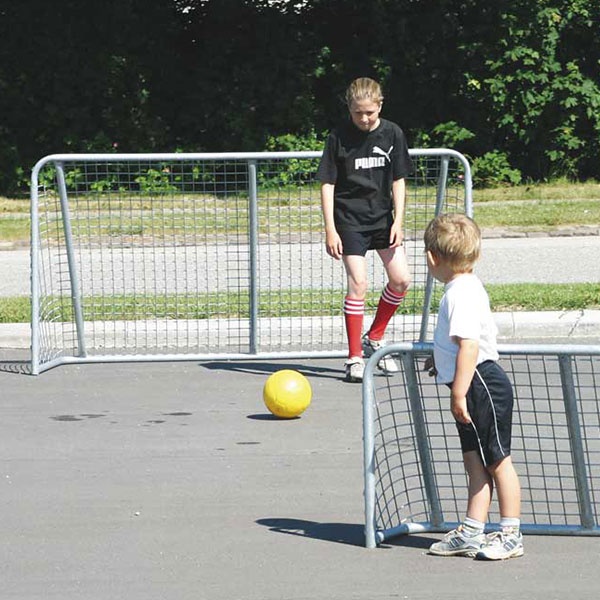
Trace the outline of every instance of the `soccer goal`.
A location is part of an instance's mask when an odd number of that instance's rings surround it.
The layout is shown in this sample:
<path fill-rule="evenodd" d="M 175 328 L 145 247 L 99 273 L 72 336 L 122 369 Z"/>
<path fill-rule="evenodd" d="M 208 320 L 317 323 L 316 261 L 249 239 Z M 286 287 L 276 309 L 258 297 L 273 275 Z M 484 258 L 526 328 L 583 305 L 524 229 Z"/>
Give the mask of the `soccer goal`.
<path fill-rule="evenodd" d="M 449 407 L 449 393 L 446 386 L 438 386 L 423 368 L 425 359 L 434 350 L 431 343 L 404 343 L 379 350 L 367 363 L 363 388 L 365 503 L 365 546 L 372 548 L 397 535 L 421 532 L 446 532 L 456 527 L 463 518 L 466 508 L 467 484 L 458 437 Z M 579 535 L 600 535 L 600 345 L 499 345 L 500 361 L 514 387 L 514 399 L 512 455 L 522 486 L 522 529 L 524 533 Z M 385 354 L 393 355 L 401 366 L 401 372 L 393 377 L 377 376 L 374 371 L 378 360 Z M 500 520 L 494 503 L 489 526 L 494 528 Z"/>
<path fill-rule="evenodd" d="M 184 359 L 188 360 L 328 356 L 344 356 L 345 343 L 341 309 L 345 284 L 342 265 L 325 254 L 319 183 L 314 179 L 321 152 L 285 152 L 279 153 L 50 155 L 37 162 L 31 174 L 31 228 L 32 370 L 34 374 L 62 363 Z M 448 149 L 410 150 L 415 166 L 408 182 L 405 222 L 405 247 L 413 275 L 413 289 L 390 325 L 390 336 L 398 341 L 424 339 L 430 331 L 428 310 L 437 285 L 428 278 L 421 239 L 426 223 L 441 210 L 472 213 L 470 168 L 465 157 Z M 370 283 L 367 311 L 372 314 L 384 282 L 384 272 L 377 257 L 370 256 Z"/>

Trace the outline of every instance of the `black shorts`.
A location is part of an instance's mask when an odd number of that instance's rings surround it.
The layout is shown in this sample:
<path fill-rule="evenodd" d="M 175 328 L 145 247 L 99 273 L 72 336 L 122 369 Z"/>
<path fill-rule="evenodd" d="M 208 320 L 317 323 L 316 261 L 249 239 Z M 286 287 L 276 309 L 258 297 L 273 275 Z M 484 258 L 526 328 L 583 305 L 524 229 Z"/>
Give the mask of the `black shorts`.
<path fill-rule="evenodd" d="M 344 231 L 338 232 L 342 241 L 344 255 L 356 255 L 365 256 L 368 250 L 384 249 L 390 247 L 390 233 L 391 227 L 386 227 L 388 228 L 366 231 Z"/>
<path fill-rule="evenodd" d="M 473 423 L 468 424 L 456 423 L 460 438 L 462 452 L 477 451 L 482 458 L 484 465 L 489 466 L 510 455 L 511 451 L 511 442 L 513 399 L 513 393 L 511 384 L 503 369 L 495 362 L 490 360 L 482 363 L 477 366 L 474 377 L 467 393 L 467 407 Z"/>

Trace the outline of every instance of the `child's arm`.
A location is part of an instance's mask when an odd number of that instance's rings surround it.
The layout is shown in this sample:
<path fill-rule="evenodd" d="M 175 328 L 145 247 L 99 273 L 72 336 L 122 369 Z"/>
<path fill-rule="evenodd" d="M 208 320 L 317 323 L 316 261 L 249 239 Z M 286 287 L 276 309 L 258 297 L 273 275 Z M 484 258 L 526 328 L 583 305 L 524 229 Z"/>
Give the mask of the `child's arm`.
<path fill-rule="evenodd" d="M 406 190 L 404 178 L 393 181 L 392 187 L 392 196 L 394 211 L 394 221 L 393 221 L 390 233 L 390 247 L 394 248 L 402 245 L 403 239 L 403 222 L 405 207 L 405 196 Z"/>
<path fill-rule="evenodd" d="M 454 340 L 458 347 L 458 351 L 456 361 L 456 370 L 451 392 L 451 411 L 455 419 L 460 422 L 466 424 L 470 423 L 471 419 L 467 409 L 466 394 L 469 388 L 475 373 L 479 348 L 479 344 L 478 340 L 455 337 Z"/>
<path fill-rule="evenodd" d="M 326 240 L 326 250 L 328 254 L 336 259 L 340 259 L 343 252 L 343 248 L 341 239 L 335 227 L 334 218 L 334 184 L 323 183 L 321 187 L 321 204 L 325 226 Z"/>

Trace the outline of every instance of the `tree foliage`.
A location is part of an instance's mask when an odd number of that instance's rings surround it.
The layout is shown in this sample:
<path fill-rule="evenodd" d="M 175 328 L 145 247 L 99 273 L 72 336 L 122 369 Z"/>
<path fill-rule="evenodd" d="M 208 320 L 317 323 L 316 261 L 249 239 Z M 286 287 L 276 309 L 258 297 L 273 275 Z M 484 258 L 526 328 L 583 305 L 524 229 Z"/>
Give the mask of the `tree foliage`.
<path fill-rule="evenodd" d="M 467 77 L 466 93 L 485 108 L 480 112 L 489 126 L 489 148 L 505 148 L 514 164 L 534 178 L 562 175 L 572 177 L 598 175 L 593 166 L 599 150 L 600 102 L 598 47 L 593 31 L 599 31 L 598 4 L 584 1 L 515 0 L 500 16 L 498 43 L 491 46 L 478 74 Z M 595 53 L 595 64 L 590 60 Z"/>
<path fill-rule="evenodd" d="M 401 123 L 412 145 L 449 145 L 467 154 L 490 178 L 497 169 L 511 182 L 519 178 L 599 178 L 600 110 L 600 4 L 595 0 L 383 0 L 252 0 L 56 0 L 0 0 L 0 193 L 12 193 L 26 185 L 32 165 L 45 154 L 56 152 L 197 150 L 202 151 L 262 150 L 275 140 L 310 139 L 314 146 L 315 132 L 324 132 L 344 116 L 343 93 L 351 78 L 366 75 L 379 79 L 385 88 L 384 116 Z"/>

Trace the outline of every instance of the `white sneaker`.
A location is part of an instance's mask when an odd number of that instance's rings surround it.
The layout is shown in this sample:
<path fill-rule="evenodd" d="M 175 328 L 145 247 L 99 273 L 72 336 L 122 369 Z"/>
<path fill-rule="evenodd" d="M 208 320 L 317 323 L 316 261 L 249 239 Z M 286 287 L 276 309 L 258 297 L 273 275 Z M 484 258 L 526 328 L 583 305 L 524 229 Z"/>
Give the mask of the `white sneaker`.
<path fill-rule="evenodd" d="M 354 383 L 362 382 L 364 374 L 365 365 L 364 360 L 360 357 L 355 356 L 348 359 L 345 363 L 345 377 L 346 381 Z"/>
<path fill-rule="evenodd" d="M 378 350 L 386 345 L 385 340 L 377 340 L 379 341 L 371 340 L 368 336 L 368 332 L 362 336 L 362 344 L 364 356 L 368 358 Z M 400 369 L 398 365 L 391 355 L 385 355 L 378 363 L 377 367 L 387 375 L 398 373 Z"/>
<path fill-rule="evenodd" d="M 522 535 L 518 530 L 506 529 L 505 530 L 488 534 L 484 543 L 475 557 L 478 560 L 503 560 L 523 556 L 524 551 Z"/>
<path fill-rule="evenodd" d="M 473 535 L 469 535 L 462 524 L 458 528 L 447 533 L 442 540 L 431 545 L 428 553 L 440 556 L 464 556 L 473 558 L 479 554 L 486 539 L 483 532 Z"/>

